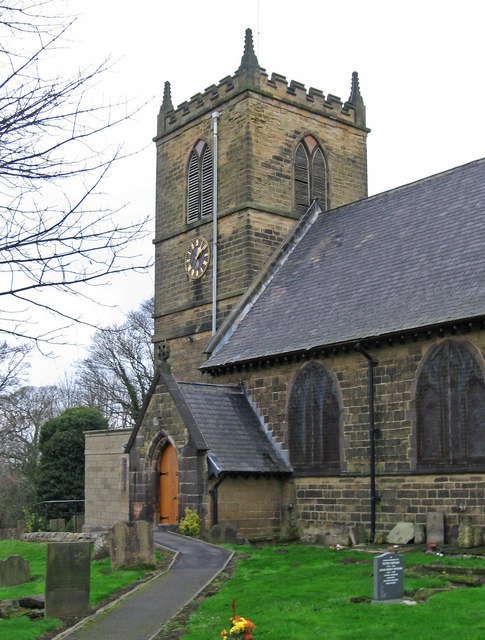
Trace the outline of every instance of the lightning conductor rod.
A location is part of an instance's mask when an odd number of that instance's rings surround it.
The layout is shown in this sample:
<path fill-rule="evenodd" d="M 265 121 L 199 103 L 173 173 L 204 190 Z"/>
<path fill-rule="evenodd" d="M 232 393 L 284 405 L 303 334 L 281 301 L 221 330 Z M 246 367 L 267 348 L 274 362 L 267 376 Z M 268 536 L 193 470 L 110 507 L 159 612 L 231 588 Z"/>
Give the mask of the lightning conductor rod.
<path fill-rule="evenodd" d="M 218 176 L 217 172 L 218 164 L 218 119 L 221 113 L 215 110 L 212 114 L 213 124 L 213 239 L 212 260 L 213 264 L 212 277 L 212 335 L 215 335 L 217 328 L 217 240 L 218 236 L 217 221 L 217 213 L 218 207 L 217 194 Z"/>

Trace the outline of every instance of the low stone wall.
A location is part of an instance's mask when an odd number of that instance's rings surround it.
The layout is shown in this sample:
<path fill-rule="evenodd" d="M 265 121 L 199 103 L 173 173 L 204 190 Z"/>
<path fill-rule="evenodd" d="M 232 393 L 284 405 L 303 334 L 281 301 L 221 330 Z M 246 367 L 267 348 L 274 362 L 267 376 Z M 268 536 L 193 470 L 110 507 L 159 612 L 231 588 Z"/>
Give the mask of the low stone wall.
<path fill-rule="evenodd" d="M 21 532 L 19 529 L 15 528 L 6 528 L 4 529 L 0 529 L 0 540 L 13 539 L 18 539 L 20 536 Z"/>
<path fill-rule="evenodd" d="M 106 531 L 76 533 L 66 532 L 50 532 L 38 531 L 40 532 L 25 533 L 20 536 L 20 540 L 27 542 L 69 542 L 92 541 L 103 535 L 106 535 Z"/>

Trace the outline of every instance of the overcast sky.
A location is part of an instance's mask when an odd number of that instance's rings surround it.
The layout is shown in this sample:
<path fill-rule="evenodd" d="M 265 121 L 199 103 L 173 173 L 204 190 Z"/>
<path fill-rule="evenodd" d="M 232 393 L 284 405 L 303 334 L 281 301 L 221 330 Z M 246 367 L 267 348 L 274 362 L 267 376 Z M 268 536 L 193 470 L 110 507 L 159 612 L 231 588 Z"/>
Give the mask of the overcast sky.
<path fill-rule="evenodd" d="M 483 79 L 485 6 L 483 1 L 414 0 L 392 2 L 379 0 L 335 2 L 320 0 L 246 0 L 242 2 L 227 0 L 169 2 L 165 0 L 147 0 L 137 3 L 120 0 L 58 0 L 68 13 L 79 17 L 70 32 L 70 47 L 59 55 L 59 68 L 70 70 L 99 62 L 109 55 L 115 64 L 98 88 L 107 101 L 126 99 L 132 106 L 148 103 L 129 124 L 118 130 L 113 143 L 123 141 L 128 150 L 141 150 L 137 155 L 121 163 L 104 186 L 107 202 L 116 206 L 127 202 L 127 212 L 141 216 L 154 213 L 155 156 L 153 138 L 165 80 L 171 81 L 173 103 L 177 105 L 238 69 L 243 49 L 245 28 L 252 27 L 259 63 L 269 73 L 276 72 L 346 100 L 349 96 L 352 71 L 359 71 L 361 92 L 367 108 L 369 194 L 374 194 L 484 156 L 484 121 L 485 83 Z M 120 313 L 135 308 L 154 292 L 151 273 L 133 278 L 114 279 L 105 297 L 111 306 L 96 310 L 97 319 L 105 325 L 122 317 Z M 57 361 L 34 359 L 30 380 L 36 385 L 55 381 L 73 358 L 81 357 L 89 336 L 83 328 L 72 331 L 69 339 L 81 346 L 63 349 Z M 145 241 L 144 251 L 152 252 L 150 240 Z"/>

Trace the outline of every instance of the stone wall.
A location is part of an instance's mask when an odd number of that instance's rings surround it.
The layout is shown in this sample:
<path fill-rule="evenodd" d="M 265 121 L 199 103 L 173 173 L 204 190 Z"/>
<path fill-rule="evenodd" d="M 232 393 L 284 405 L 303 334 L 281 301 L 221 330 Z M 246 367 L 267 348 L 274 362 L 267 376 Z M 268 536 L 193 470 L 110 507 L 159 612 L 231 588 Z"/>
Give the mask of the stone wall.
<path fill-rule="evenodd" d="M 311 134 L 318 140 L 325 154 L 328 177 L 328 202 L 322 205 L 333 208 L 367 196 L 366 129 L 356 124 L 351 111 L 337 107 L 337 101 L 326 102 L 315 94 L 310 100 L 297 82 L 290 91 L 283 90 L 284 79 L 280 76 L 276 83 L 264 83 L 264 92 L 252 90 L 224 93 L 225 101 L 220 106 L 218 145 L 218 325 L 224 319 L 295 224 L 293 158 L 296 147 L 304 135 Z M 203 139 L 212 150 L 213 142 L 211 113 L 199 110 L 194 103 L 192 117 L 186 118 L 182 109 L 175 112 L 177 123 L 165 130 L 157 140 L 155 300 L 155 344 L 168 338 L 172 348 L 171 366 L 177 378 L 187 380 L 198 374 L 197 367 L 203 360 L 200 349 L 196 349 L 187 338 L 195 342 L 200 332 L 207 338 L 211 328 L 212 272 L 213 260 L 203 278 L 192 280 L 185 274 L 184 255 L 195 236 L 203 235 L 212 247 L 213 234 L 212 215 L 191 224 L 186 224 L 187 174 L 189 157 L 198 140 Z"/>
<path fill-rule="evenodd" d="M 129 464 L 128 457 L 123 451 L 123 445 L 128 441 L 132 429 L 121 429 L 119 430 L 107 430 L 85 433 L 85 530 L 107 527 L 120 520 L 129 520 Z"/>
<path fill-rule="evenodd" d="M 245 478 L 240 476 L 235 478 L 231 477 L 226 477 L 218 488 L 218 525 L 232 524 L 236 526 L 238 535 L 246 538 L 286 535 L 290 526 L 290 486 L 288 482 L 277 478 L 255 477 Z M 209 508 L 207 527 L 213 522 L 213 505 L 211 501 Z M 215 485 L 213 480 L 210 485 Z"/>
<path fill-rule="evenodd" d="M 381 343 L 379 347 L 370 345 L 367 349 L 379 363 L 375 368 L 376 489 L 378 494 L 376 532 L 387 532 L 400 520 L 404 519 L 425 525 L 427 511 L 439 511 L 444 514 L 448 536 L 462 515 L 471 515 L 474 523 L 485 528 L 485 514 L 483 510 L 483 496 L 485 488 L 485 468 L 467 472 L 462 468 L 442 467 L 425 471 L 417 467 L 414 404 L 414 391 L 419 366 L 426 353 L 440 338 L 432 336 L 406 339 L 395 344 Z M 294 477 L 295 510 L 301 530 L 317 530 L 332 526 L 369 525 L 370 519 L 368 400 L 367 360 L 355 351 L 344 352 L 340 351 L 316 358 L 332 372 L 337 380 L 340 398 L 341 446 L 340 474 L 301 475 Z M 288 357 L 278 364 L 236 370 L 215 378 L 213 382 L 238 383 L 242 381 L 273 437 L 285 450 L 289 449 L 286 417 L 289 392 L 295 376 L 308 360 Z M 454 337 L 474 346 L 482 359 L 485 352 L 485 331 L 471 331 Z"/>
<path fill-rule="evenodd" d="M 172 375 L 168 374 L 159 383 L 150 402 L 130 455 L 130 483 L 134 519 L 143 519 L 156 524 L 160 524 L 160 502 L 159 477 L 161 456 L 165 447 L 169 444 L 175 448 L 178 462 L 179 509 L 179 518 L 183 517 L 186 507 L 196 511 L 203 520 L 205 516 L 204 497 L 206 492 L 207 474 L 205 451 L 200 451 L 192 439 L 174 400 L 174 396 L 181 393 Z"/>

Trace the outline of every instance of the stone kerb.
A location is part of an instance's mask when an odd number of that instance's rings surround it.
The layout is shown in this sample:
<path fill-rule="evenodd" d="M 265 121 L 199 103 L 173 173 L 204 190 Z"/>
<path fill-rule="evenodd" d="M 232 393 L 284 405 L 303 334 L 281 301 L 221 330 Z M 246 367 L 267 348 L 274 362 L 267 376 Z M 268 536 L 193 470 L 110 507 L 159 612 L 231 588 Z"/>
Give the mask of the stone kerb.
<path fill-rule="evenodd" d="M 8 556 L 5 560 L 0 561 L 0 586 L 12 586 L 24 583 L 30 581 L 30 565 L 28 561 L 21 556 L 16 554 Z"/>
<path fill-rule="evenodd" d="M 138 521 L 134 523 L 117 522 L 110 530 L 109 535 L 109 541 L 112 570 L 125 569 L 152 569 L 156 568 L 156 562 L 154 545 L 153 530 L 152 526 L 146 521 Z"/>
<path fill-rule="evenodd" d="M 89 611 L 91 545 L 88 541 L 71 543 L 47 543 L 46 598 L 45 617 L 56 618 L 64 618 L 77 615 L 83 615 Z"/>

